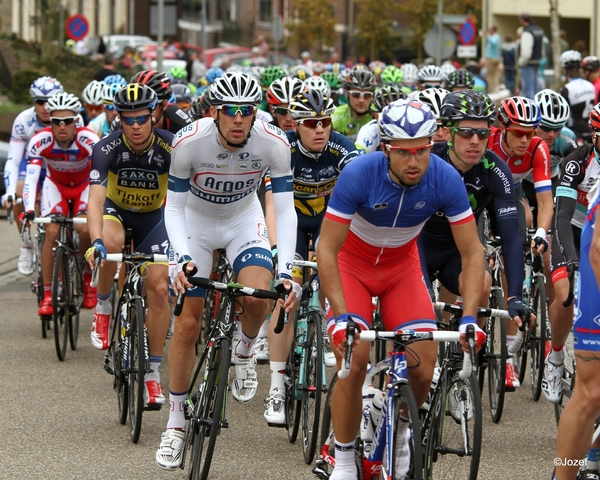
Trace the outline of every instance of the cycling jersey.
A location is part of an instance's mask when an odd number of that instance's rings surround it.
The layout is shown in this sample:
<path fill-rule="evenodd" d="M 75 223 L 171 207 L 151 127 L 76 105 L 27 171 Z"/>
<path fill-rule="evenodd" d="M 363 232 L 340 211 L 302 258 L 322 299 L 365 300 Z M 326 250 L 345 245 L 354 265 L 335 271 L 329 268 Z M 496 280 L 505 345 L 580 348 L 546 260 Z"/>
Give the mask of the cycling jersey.
<path fill-rule="evenodd" d="M 232 225 L 237 225 L 233 220 L 241 218 L 256 207 L 260 210 L 259 202 L 255 193 L 266 170 L 270 169 L 271 182 L 277 223 L 279 261 L 278 266 L 280 276 L 291 278 L 291 270 L 294 254 L 295 233 L 297 224 L 293 204 L 293 184 L 290 160 L 290 147 L 286 136 L 278 127 L 256 120 L 253 125 L 246 145 L 232 152 L 221 145 L 215 123 L 212 118 L 204 118 L 193 123 L 178 132 L 173 141 L 172 161 L 169 176 L 169 196 L 166 208 L 167 229 L 171 243 L 172 251 L 176 258 L 190 254 L 190 246 L 197 238 L 188 241 L 186 218 L 193 216 L 213 219 L 215 227 L 211 234 L 220 242 L 220 219 Z M 234 264 L 240 256 L 245 257 L 244 249 L 249 250 L 257 239 L 250 239 L 235 252 L 228 250 L 229 254 L 235 253 L 237 257 L 232 259 Z M 261 237 L 267 239 L 264 219 L 253 228 L 265 230 Z M 251 252 L 257 260 L 271 252 L 268 248 L 265 252 Z M 244 235 L 246 231 L 238 231 L 238 237 Z M 207 276 L 210 272 L 198 272 Z M 227 232 L 234 237 L 236 232 Z"/>
<path fill-rule="evenodd" d="M 28 165 L 23 197 L 26 211 L 33 211 L 37 194 L 37 186 L 42 167 L 46 168 L 46 181 L 50 180 L 57 186 L 75 187 L 89 184 L 90 168 L 90 159 L 94 146 L 99 140 L 97 135 L 86 127 L 77 127 L 74 140 L 65 150 L 56 143 L 51 126 L 36 133 L 29 142 L 27 153 Z"/>
<path fill-rule="evenodd" d="M 139 154 L 134 152 L 128 144 L 122 130 L 116 131 L 99 141 L 93 152 L 92 158 L 91 185 L 101 185 L 107 188 L 106 196 L 118 207 L 126 211 L 135 212 L 148 212 L 161 208 L 167 193 L 168 175 L 171 159 L 171 143 L 174 135 L 164 130 L 154 129 L 153 138 L 145 151 Z"/>
<path fill-rule="evenodd" d="M 570 106 L 570 115 L 567 126 L 571 128 L 577 137 L 589 142 L 591 139 L 591 129 L 588 123 L 590 113 L 595 104 L 596 98 L 596 92 L 593 84 L 586 80 L 578 77 L 570 80 L 560 91 L 560 94 L 566 99 Z"/>
<path fill-rule="evenodd" d="M 111 133 L 111 125 L 108 123 L 105 112 L 101 112 L 98 116 L 90 121 L 88 125 L 88 128 L 95 132 L 100 138 L 104 138 Z"/>
<path fill-rule="evenodd" d="M 354 118 L 351 114 L 352 110 L 350 108 L 349 103 L 336 108 L 332 116 L 333 129 L 353 140 L 357 138 L 358 133 L 361 128 L 373 119 L 369 111 L 360 119 Z"/>
<path fill-rule="evenodd" d="M 380 137 L 378 124 L 376 119 L 373 119 L 363 126 L 360 129 L 356 138 L 356 148 L 362 153 L 370 153 L 379 150 L 380 144 Z"/>
<path fill-rule="evenodd" d="M 500 236 L 508 285 L 509 297 L 521 298 L 523 277 L 523 249 L 518 230 L 518 217 L 511 174 L 508 165 L 490 150 L 486 150 L 481 161 L 463 174 L 457 170 L 462 175 L 472 210 L 476 219 L 480 217 L 486 207 L 495 223 L 495 235 Z M 425 253 L 422 263 L 426 265 L 429 276 L 440 269 L 440 265 L 458 257 L 458 270 L 448 272 L 450 278 L 446 282 L 440 278 L 445 287 L 455 283 L 455 288 L 449 290 L 456 294 L 458 287 L 457 283 L 460 272 L 460 256 L 456 247 L 450 226 L 442 211 L 438 211 L 427 221 L 418 239 Z M 449 147 L 445 142 L 433 145 L 432 152 L 440 157 L 450 165 L 454 167 L 449 156 Z M 441 251 L 445 252 L 444 258 L 433 254 Z"/>
<path fill-rule="evenodd" d="M 498 155 L 502 159 L 508 163 L 515 185 L 517 185 L 531 172 L 533 177 L 536 193 L 551 190 L 550 169 L 550 154 L 547 144 L 540 138 L 536 136 L 532 138 L 527 151 L 523 156 L 510 155 L 504 148 L 502 132 L 499 128 L 491 127 L 492 133 L 488 142 L 488 148 Z"/>
<path fill-rule="evenodd" d="M 256 112 L 256 119 L 259 120 L 264 121 L 268 123 L 273 121 L 273 117 L 268 111 L 258 110 Z"/>
<path fill-rule="evenodd" d="M 581 253 L 578 278 L 575 289 L 574 319 L 573 323 L 574 333 L 574 349 L 579 350 L 600 351 L 600 328 L 597 323 L 598 315 L 600 308 L 600 292 L 590 260 L 590 251 L 600 200 L 597 187 L 592 197 L 588 199 L 590 207 L 586 216 L 581 235 Z"/>
<path fill-rule="evenodd" d="M 577 148 L 577 138 L 573 131 L 567 127 L 563 127 L 559 135 L 549 149 L 550 155 L 550 174 L 552 179 L 558 177 L 561 171 L 561 166 L 564 159 Z M 533 174 L 531 171 L 525 179 L 533 184 Z"/>
<path fill-rule="evenodd" d="M 175 105 L 168 105 L 163 112 L 163 122 L 162 129 L 167 130 L 172 133 L 175 134 L 187 125 L 191 124 L 192 120 L 187 113 Z"/>

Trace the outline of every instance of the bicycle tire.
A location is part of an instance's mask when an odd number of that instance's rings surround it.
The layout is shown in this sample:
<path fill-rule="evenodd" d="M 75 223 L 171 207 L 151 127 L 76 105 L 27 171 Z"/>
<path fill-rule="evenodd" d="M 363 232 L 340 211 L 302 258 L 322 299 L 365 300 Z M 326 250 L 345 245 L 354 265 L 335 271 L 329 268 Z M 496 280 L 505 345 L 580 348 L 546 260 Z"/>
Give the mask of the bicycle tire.
<path fill-rule="evenodd" d="M 506 363 L 508 354 L 506 340 L 506 320 L 498 317 L 489 317 L 486 322 L 489 326 L 487 339 L 488 385 L 491 418 L 494 423 L 498 423 L 502 416 L 505 394 Z M 493 290 L 490 304 L 490 308 L 504 310 L 504 301 L 501 290 Z"/>
<path fill-rule="evenodd" d="M 78 254 L 72 253 L 69 256 L 69 261 L 72 283 L 71 306 L 71 317 L 68 325 L 69 329 L 69 341 L 71 350 L 75 351 L 77 347 L 78 342 L 80 318 L 80 311 L 83 299 L 83 281 L 81 273 L 82 271 L 82 262 L 81 262 Z"/>
<path fill-rule="evenodd" d="M 375 355 L 375 360 L 372 364 L 376 364 L 381 361 L 384 360 L 387 355 L 387 350 L 388 342 L 383 340 L 379 340 L 374 343 Z M 378 310 L 373 315 L 372 330 L 385 330 L 381 316 Z M 386 373 L 387 372 L 383 371 L 378 374 L 377 387 L 381 390 L 385 390 L 385 385 Z"/>
<path fill-rule="evenodd" d="M 60 361 L 64 361 L 66 354 L 69 317 L 70 289 L 70 279 L 68 258 L 68 254 L 64 247 L 59 246 L 56 249 L 53 275 L 52 280 L 52 287 L 53 321 L 55 344 L 57 356 Z"/>
<path fill-rule="evenodd" d="M 544 367 L 545 355 L 544 355 L 546 340 L 549 340 L 547 320 L 546 290 L 543 276 L 536 276 L 532 288 L 532 303 L 535 315 L 537 316 L 536 325 L 531 337 L 530 373 L 531 377 L 532 395 L 534 401 L 538 401 L 541 395 L 541 387 L 544 374 Z"/>
<path fill-rule="evenodd" d="M 332 426 L 330 405 L 333 390 L 338 378 L 337 371 L 333 376 L 328 387 L 328 391 L 323 406 L 323 412 L 320 438 L 319 443 L 319 449 L 317 459 L 313 473 L 321 478 L 328 478 L 331 474 L 333 470 L 333 466 L 325 460 L 335 456 L 333 428 Z"/>
<path fill-rule="evenodd" d="M 433 414 L 427 435 L 424 458 L 425 462 L 424 470 L 426 479 L 431 480 L 435 478 L 456 478 L 476 480 L 480 461 L 482 436 L 482 418 L 481 395 L 477 385 L 477 380 L 474 374 L 464 381 L 459 378 L 457 372 L 446 372 L 443 381 L 442 387 L 438 390 L 432 403 Z M 450 398 L 454 389 L 459 404 L 462 411 L 458 423 L 450 411 Z M 465 452 L 465 440 L 462 428 L 463 421 L 468 435 L 467 448 Z M 468 398 L 472 399 L 470 405 Z"/>
<path fill-rule="evenodd" d="M 285 386 L 286 402 L 286 426 L 288 434 L 288 439 L 291 444 L 296 442 L 299 429 L 301 414 L 301 400 L 296 398 L 296 394 L 298 390 L 299 368 L 300 359 L 297 350 L 296 338 L 294 339 L 286 363 L 286 382 Z"/>
<path fill-rule="evenodd" d="M 417 480 L 423 480 L 423 463 L 421 432 L 421 423 L 418 409 L 412 388 L 406 382 L 399 385 L 394 395 L 394 407 L 393 430 L 397 433 L 399 422 L 405 422 L 400 417 L 403 410 L 408 412 L 410 434 L 409 449 L 411 458 L 409 470 L 406 478 Z M 382 465 L 379 478 L 383 480 L 390 478 L 401 478 L 396 476 L 397 454 L 398 448 L 397 444 L 398 438 L 394 434 L 392 446 L 392 458 L 393 466 L 387 465 L 388 461 L 387 446 L 384 448 Z"/>
<path fill-rule="evenodd" d="M 225 396 L 228 384 L 231 352 L 231 347 L 227 338 L 224 338 L 219 341 L 219 345 L 215 348 L 213 359 L 210 365 L 214 374 L 213 385 L 211 394 L 205 398 L 210 401 L 205 404 L 203 419 L 210 421 L 208 441 L 202 462 L 202 468 L 200 480 L 207 480 L 209 473 L 217 437 L 220 433 L 221 429 L 221 424 L 224 419 L 225 409 Z"/>
<path fill-rule="evenodd" d="M 307 315 L 307 324 L 308 328 L 305 345 L 303 347 L 304 377 L 301 381 L 303 387 L 302 398 L 302 444 L 305 463 L 310 465 L 313 460 L 317 446 L 320 414 L 324 365 L 323 352 L 323 335 L 320 314 L 312 312 Z"/>
<path fill-rule="evenodd" d="M 516 353 L 513 354 L 513 365 L 518 375 L 519 381 L 522 386 L 523 384 L 527 368 L 528 352 L 530 348 L 530 332 L 527 332 L 522 344 Z"/>
<path fill-rule="evenodd" d="M 141 298 L 136 298 L 128 304 L 129 328 L 128 334 L 129 340 L 127 344 L 129 351 L 127 356 L 128 360 L 127 376 L 128 400 L 128 406 L 130 425 L 130 435 L 133 443 L 137 443 L 139 439 L 141 431 L 142 419 L 144 408 L 144 378 L 146 366 L 144 322 L 145 316 L 145 311 Z"/>
<path fill-rule="evenodd" d="M 125 300 L 119 300 L 116 309 L 116 313 L 112 318 L 112 330 L 114 339 L 112 360 L 114 379 L 114 387 L 117 393 L 119 419 L 120 425 L 125 425 L 128 417 L 129 391 L 127 384 L 128 380 L 127 370 L 128 368 L 125 353 L 129 353 L 129 349 L 128 345 L 129 339 L 127 335 L 126 327 L 121 324 L 121 313 L 122 308 L 127 309 Z"/>

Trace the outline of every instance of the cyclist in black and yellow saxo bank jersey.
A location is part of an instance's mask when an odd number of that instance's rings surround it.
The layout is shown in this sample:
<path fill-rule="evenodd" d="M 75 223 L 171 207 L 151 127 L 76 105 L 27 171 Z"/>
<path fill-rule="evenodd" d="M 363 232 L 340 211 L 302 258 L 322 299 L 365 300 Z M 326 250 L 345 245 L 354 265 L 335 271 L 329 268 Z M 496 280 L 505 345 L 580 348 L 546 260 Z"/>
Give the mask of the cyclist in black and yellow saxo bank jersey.
<path fill-rule="evenodd" d="M 120 253 L 125 240 L 125 229 L 133 228 L 133 244 L 135 251 L 147 254 L 167 254 L 168 240 L 164 220 L 164 203 L 167 191 L 173 134 L 165 130 L 154 128 L 155 122 L 152 115 L 158 103 L 157 94 L 147 85 L 134 83 L 123 87 L 115 94 L 114 104 L 118 112 L 123 130 L 114 131 L 97 143 L 93 151 L 88 213 L 88 224 L 93 245 L 86 257 L 93 264 L 93 250 L 99 251 L 103 260 L 107 253 Z M 170 325 L 170 315 L 167 265 L 159 263 L 145 266 L 145 285 L 148 309 L 147 321 L 150 367 L 150 372 L 145 375 L 145 396 L 147 405 L 152 409 L 158 409 L 165 401 L 165 394 L 160 381 L 159 371 L 165 339 Z M 104 262 L 100 269 L 98 288 L 98 299 L 91 331 L 91 340 L 94 347 L 103 350 L 109 347 L 108 331 L 112 308 L 110 294 L 116 267 L 115 262 Z"/>

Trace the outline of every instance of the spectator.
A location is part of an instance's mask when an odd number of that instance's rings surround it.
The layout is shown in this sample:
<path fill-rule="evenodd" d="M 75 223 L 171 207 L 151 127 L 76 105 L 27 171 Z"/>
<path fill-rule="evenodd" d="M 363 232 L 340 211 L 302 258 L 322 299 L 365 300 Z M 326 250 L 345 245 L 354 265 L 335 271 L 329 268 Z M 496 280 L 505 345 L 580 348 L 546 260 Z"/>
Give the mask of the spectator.
<path fill-rule="evenodd" d="M 559 42 L 561 53 L 565 51 L 570 49 L 570 47 L 569 43 L 566 38 L 566 31 L 563 29 L 560 30 Z"/>
<path fill-rule="evenodd" d="M 311 59 L 311 53 L 307 51 L 303 51 L 300 56 L 301 60 L 304 65 L 310 72 L 312 75 L 313 67 L 313 63 Z"/>
<path fill-rule="evenodd" d="M 595 56 L 588 56 L 583 59 L 581 65 L 585 76 L 588 81 L 593 84 L 596 92 L 595 104 L 600 103 L 600 60 Z"/>
<path fill-rule="evenodd" d="M 94 76 L 94 80 L 103 81 L 107 76 L 115 74 L 114 61 L 114 55 L 111 53 L 105 53 L 103 57 L 103 63 L 101 67 Z"/>
<path fill-rule="evenodd" d="M 587 50 L 585 41 L 580 39 L 581 40 L 578 40 L 574 43 L 573 50 L 577 51 L 582 55 L 580 56 L 584 57 L 588 56 L 588 50 Z"/>
<path fill-rule="evenodd" d="M 102 35 L 98 36 L 98 45 L 96 51 L 96 52 L 100 58 L 106 54 L 106 45 L 105 45 L 103 37 L 101 36 Z"/>
<path fill-rule="evenodd" d="M 521 35 L 520 41 L 518 65 L 520 70 L 522 89 L 521 95 L 533 100 L 538 90 L 538 86 L 539 68 L 543 53 L 543 41 L 544 33 L 542 29 L 533 21 L 529 12 L 523 12 L 520 17 L 520 21 L 523 27 L 523 31 Z"/>
<path fill-rule="evenodd" d="M 203 61 L 204 60 L 204 56 L 203 52 L 198 53 L 200 54 L 195 55 L 192 60 L 190 72 L 190 82 L 195 85 L 199 85 L 200 79 L 206 75 L 207 68 Z"/>
<path fill-rule="evenodd" d="M 270 48 L 268 43 L 266 41 L 264 35 L 258 35 L 255 41 L 253 46 L 256 48 L 256 53 L 261 56 L 266 57 L 269 55 Z"/>
<path fill-rule="evenodd" d="M 495 90 L 499 83 L 499 69 L 501 57 L 501 48 L 500 50 L 501 38 L 497 31 L 497 29 L 495 25 L 490 25 L 487 36 L 485 52 L 485 59 L 487 70 L 486 78 L 487 82 L 487 89 L 489 93 Z"/>
<path fill-rule="evenodd" d="M 75 53 L 78 55 L 82 56 L 86 56 L 90 54 L 90 51 L 85 40 L 81 39 L 76 42 L 75 49 Z"/>
<path fill-rule="evenodd" d="M 511 36 L 507 35 L 504 42 L 501 46 L 502 59 L 504 67 L 505 86 L 510 90 L 512 96 L 515 94 L 516 83 L 515 79 L 516 69 L 516 51 L 517 47 Z"/>
<path fill-rule="evenodd" d="M 340 61 L 340 58 L 338 53 L 334 51 L 335 52 L 332 52 L 327 62 L 328 64 L 332 64 L 337 63 Z"/>

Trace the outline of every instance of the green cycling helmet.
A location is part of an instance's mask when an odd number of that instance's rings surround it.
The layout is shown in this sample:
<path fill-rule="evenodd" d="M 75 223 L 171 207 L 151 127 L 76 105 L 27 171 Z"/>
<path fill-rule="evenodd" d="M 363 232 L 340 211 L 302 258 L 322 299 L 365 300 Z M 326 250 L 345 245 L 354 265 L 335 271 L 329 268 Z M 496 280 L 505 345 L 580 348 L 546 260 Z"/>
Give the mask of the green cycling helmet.
<path fill-rule="evenodd" d="M 261 84 L 263 88 L 267 88 L 271 85 L 273 81 L 283 78 L 286 74 L 285 70 L 279 66 L 270 66 L 265 69 L 260 76 Z"/>
<path fill-rule="evenodd" d="M 403 73 L 399 68 L 392 65 L 388 65 L 382 72 L 380 77 L 382 82 L 387 84 L 388 83 L 401 83 L 403 79 Z"/>
<path fill-rule="evenodd" d="M 325 72 L 320 75 L 327 83 L 328 83 L 332 90 L 339 89 L 341 85 L 339 78 L 335 73 L 329 72 Z"/>
<path fill-rule="evenodd" d="M 173 78 L 187 78 L 187 72 L 185 68 L 181 67 L 172 67 L 169 72 L 169 75 Z"/>

